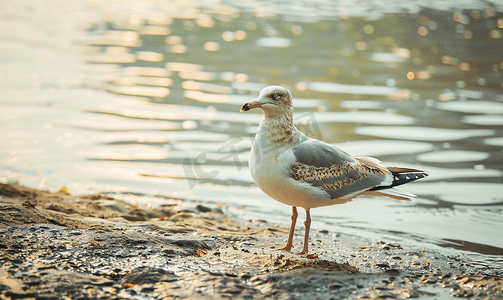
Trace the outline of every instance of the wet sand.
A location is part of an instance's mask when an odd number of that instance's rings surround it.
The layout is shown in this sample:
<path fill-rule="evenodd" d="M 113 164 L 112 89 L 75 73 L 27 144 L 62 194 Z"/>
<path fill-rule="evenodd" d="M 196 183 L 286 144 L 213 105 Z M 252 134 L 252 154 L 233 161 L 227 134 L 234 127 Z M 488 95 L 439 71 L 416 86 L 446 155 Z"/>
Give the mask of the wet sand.
<path fill-rule="evenodd" d="M 483 299 L 501 299 L 503 295 L 503 270 L 448 256 L 419 249 L 404 249 L 400 245 L 381 241 L 368 241 L 330 232 L 313 230 L 309 256 L 274 250 L 284 245 L 288 228 L 270 227 L 260 222 L 240 223 L 229 219 L 220 208 L 212 204 L 188 206 L 182 203 L 163 206 L 157 209 L 144 208 L 101 194 L 74 196 L 62 191 L 54 193 L 27 188 L 16 184 L 0 184 L 0 294 L 4 298 L 18 299 L 22 298 L 53 299 L 70 298 L 119 299 L 137 297 L 163 299 L 188 298 L 217 299 L 221 298 L 248 299 L 254 298 L 297 299 L 316 297 L 323 299 L 400 298 L 437 296 L 472 297 Z M 298 251 L 303 232 L 298 228 L 295 243 Z"/>

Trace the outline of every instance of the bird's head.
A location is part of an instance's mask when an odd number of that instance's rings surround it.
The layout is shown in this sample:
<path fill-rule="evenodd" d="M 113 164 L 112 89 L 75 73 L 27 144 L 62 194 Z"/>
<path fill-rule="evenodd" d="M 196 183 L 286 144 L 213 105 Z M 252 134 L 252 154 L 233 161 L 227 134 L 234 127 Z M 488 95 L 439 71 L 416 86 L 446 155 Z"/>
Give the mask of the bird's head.
<path fill-rule="evenodd" d="M 277 116 L 284 115 L 289 115 L 293 113 L 293 104 L 292 97 L 290 93 L 286 88 L 279 86 L 270 86 L 261 90 L 260 94 L 256 100 L 245 104 L 241 108 L 241 112 L 249 110 L 255 108 L 260 108 L 263 112 L 266 117 L 273 118 Z"/>

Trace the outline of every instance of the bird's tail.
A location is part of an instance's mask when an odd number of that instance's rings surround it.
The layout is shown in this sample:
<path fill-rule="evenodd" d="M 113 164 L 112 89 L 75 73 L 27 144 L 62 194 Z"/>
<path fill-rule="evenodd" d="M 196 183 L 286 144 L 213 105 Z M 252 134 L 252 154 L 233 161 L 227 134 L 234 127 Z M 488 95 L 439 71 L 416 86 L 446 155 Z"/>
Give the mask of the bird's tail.
<path fill-rule="evenodd" d="M 378 186 L 370 190 L 375 190 L 388 189 L 394 187 L 414 181 L 429 176 L 425 171 L 417 169 L 394 167 L 387 166 L 386 169 L 392 173 L 393 177 L 393 181 L 390 185 Z"/>
<path fill-rule="evenodd" d="M 413 194 L 393 188 L 386 188 L 388 189 L 380 190 L 370 190 L 358 195 L 359 196 L 361 195 L 377 197 L 388 197 L 397 200 L 402 200 L 409 201 L 417 196 Z"/>

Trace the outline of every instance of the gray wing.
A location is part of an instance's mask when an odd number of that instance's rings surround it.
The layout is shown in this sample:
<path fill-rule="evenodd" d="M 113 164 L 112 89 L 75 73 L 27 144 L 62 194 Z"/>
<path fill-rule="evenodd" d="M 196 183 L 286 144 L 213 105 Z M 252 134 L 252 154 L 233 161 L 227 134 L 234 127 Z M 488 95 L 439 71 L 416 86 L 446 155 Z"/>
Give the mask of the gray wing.
<path fill-rule="evenodd" d="M 351 196 L 380 185 L 393 179 L 390 172 L 370 158 L 356 158 L 344 151 L 322 141 L 307 138 L 292 147 L 293 152 L 296 158 L 296 163 L 291 166 L 292 172 L 292 178 L 299 181 L 311 183 L 313 186 L 317 186 L 331 195 L 332 199 Z"/>
<path fill-rule="evenodd" d="M 329 167 L 335 164 L 339 164 L 341 165 L 346 162 L 350 162 L 354 161 L 353 156 L 344 151 L 333 146 L 329 144 L 319 140 L 307 138 L 303 141 L 292 147 L 293 152 L 296 157 L 298 162 L 316 167 Z"/>

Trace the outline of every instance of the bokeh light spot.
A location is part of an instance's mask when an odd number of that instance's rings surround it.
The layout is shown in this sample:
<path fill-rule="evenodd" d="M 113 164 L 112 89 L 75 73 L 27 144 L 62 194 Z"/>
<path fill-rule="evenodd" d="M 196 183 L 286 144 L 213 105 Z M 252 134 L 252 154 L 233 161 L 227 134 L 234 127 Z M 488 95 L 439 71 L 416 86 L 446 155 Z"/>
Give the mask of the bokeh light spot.
<path fill-rule="evenodd" d="M 428 80 L 432 77 L 431 76 L 430 72 L 426 71 L 421 71 L 417 72 L 417 74 L 416 78 L 419 80 Z"/>
<path fill-rule="evenodd" d="M 201 17 L 196 20 L 196 24 L 201 27 L 209 28 L 214 26 L 214 22 L 212 18 L 208 16 L 205 16 Z"/>
<path fill-rule="evenodd" d="M 246 24 L 246 28 L 249 30 L 255 30 L 257 27 L 257 23 L 253 21 L 248 21 Z"/>
<path fill-rule="evenodd" d="M 186 52 L 187 48 L 185 45 L 184 45 L 178 44 L 180 45 L 174 45 L 169 48 L 169 52 L 178 54 L 182 54 Z"/>
<path fill-rule="evenodd" d="M 463 19 L 463 15 L 459 12 L 457 12 L 453 14 L 453 19 L 457 22 L 461 22 Z"/>
<path fill-rule="evenodd" d="M 419 27 L 418 31 L 419 35 L 424 36 L 426 36 L 428 33 L 428 29 L 424 26 L 420 26 L 422 27 Z"/>
<path fill-rule="evenodd" d="M 442 60 L 442 63 L 450 65 L 457 65 L 457 59 L 453 57 L 449 56 L 445 56 L 447 55 L 443 56 L 441 60 Z"/>
<path fill-rule="evenodd" d="M 501 39 L 502 37 L 501 31 L 497 29 L 494 29 L 489 32 L 490 37 L 496 39 Z"/>
<path fill-rule="evenodd" d="M 469 14 L 473 17 L 471 18 L 478 19 L 480 18 L 480 13 L 477 11 L 473 11 Z"/>
<path fill-rule="evenodd" d="M 242 40 L 246 39 L 247 35 L 245 31 L 239 30 L 240 31 L 236 31 L 234 35 L 235 35 L 235 39 L 238 40 Z"/>
<path fill-rule="evenodd" d="M 140 51 L 136 53 L 136 56 L 137 60 L 147 61 L 152 62 L 159 62 L 163 60 L 164 56 L 160 53 L 149 51 Z"/>
<path fill-rule="evenodd" d="M 428 23 L 428 29 L 432 30 L 436 30 L 438 27 L 438 26 L 437 22 L 433 21 L 432 21 Z"/>
<path fill-rule="evenodd" d="M 209 42 L 211 41 L 204 43 L 204 49 L 207 51 L 218 51 L 220 48 L 220 44 L 216 42 Z"/>
<path fill-rule="evenodd" d="M 370 24 L 368 24 L 363 27 L 363 31 L 367 34 L 373 34 L 374 32 L 374 27 Z"/>
<path fill-rule="evenodd" d="M 233 32 L 229 31 L 225 31 L 222 35 L 222 37 L 225 41 L 230 42 L 235 40 L 235 34 Z"/>
<path fill-rule="evenodd" d="M 470 71 L 470 69 L 471 69 L 469 64 L 465 62 L 463 64 L 462 62 L 459 66 L 459 69 L 463 71 Z"/>
<path fill-rule="evenodd" d="M 296 82 L 295 88 L 296 90 L 301 91 L 305 91 L 307 89 L 307 85 L 306 82 L 298 82 L 297 84 Z"/>
<path fill-rule="evenodd" d="M 180 36 L 173 36 L 175 35 L 166 37 L 165 42 L 166 44 L 171 45 L 175 45 L 180 44 L 184 41 L 183 40 Z"/>
<path fill-rule="evenodd" d="M 367 43 L 363 41 L 358 41 L 355 46 L 357 47 L 355 48 L 361 51 L 363 51 L 367 49 L 368 47 Z"/>
<path fill-rule="evenodd" d="M 394 48 L 392 52 L 396 55 L 398 56 L 406 59 L 410 58 L 411 54 L 411 51 L 409 49 L 403 48 Z"/>
<path fill-rule="evenodd" d="M 239 73 L 238 75 L 237 73 L 234 80 L 237 82 L 244 82 L 248 81 L 248 75 L 247 75 L 243 73 Z"/>
<path fill-rule="evenodd" d="M 302 27 L 299 25 L 293 25 L 291 29 L 292 33 L 296 35 L 300 35 L 302 32 Z"/>

